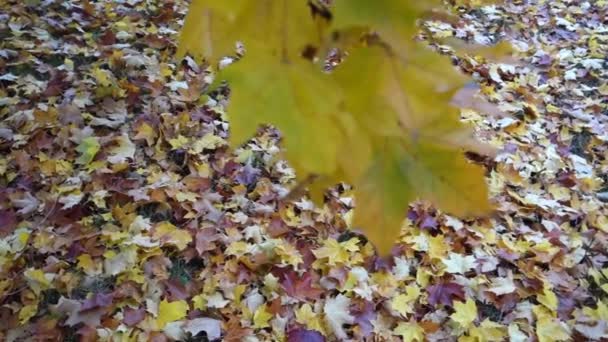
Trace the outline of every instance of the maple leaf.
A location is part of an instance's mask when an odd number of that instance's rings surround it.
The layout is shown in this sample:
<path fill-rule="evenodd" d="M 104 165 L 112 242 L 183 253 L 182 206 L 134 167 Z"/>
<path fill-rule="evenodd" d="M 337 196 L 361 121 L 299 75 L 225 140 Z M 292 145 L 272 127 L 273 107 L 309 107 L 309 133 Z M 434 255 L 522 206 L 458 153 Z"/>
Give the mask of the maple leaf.
<path fill-rule="evenodd" d="M 424 1 L 411 1 L 385 0 L 373 2 L 362 0 L 334 0 L 334 19 L 332 25 L 334 29 L 343 31 L 348 28 L 360 26 L 368 27 L 378 32 L 393 45 L 398 46 L 402 46 L 413 36 L 417 29 L 415 23 L 422 14 L 439 5 L 440 1 L 436 0 Z"/>
<path fill-rule="evenodd" d="M 23 274 L 28 283 L 29 287 L 38 295 L 42 290 L 49 288 L 52 282 L 56 275 L 52 273 L 45 273 L 42 269 L 28 268 Z"/>
<path fill-rule="evenodd" d="M 125 162 L 128 158 L 133 159 L 135 152 L 136 147 L 130 139 L 127 134 L 123 133 L 121 136 L 116 138 L 115 141 L 118 145 L 110 150 L 110 156 L 106 159 L 113 164 Z"/>
<path fill-rule="evenodd" d="M 38 302 L 31 304 L 25 306 L 20 309 L 18 317 L 19 319 L 20 324 L 24 324 L 26 323 L 33 317 L 37 314 L 38 310 Z"/>
<path fill-rule="evenodd" d="M 286 138 L 284 142 L 286 158 L 293 163 L 299 176 L 304 178 L 311 174 L 330 174 L 335 171 L 341 137 L 340 132 L 334 123 L 335 109 L 338 105 L 338 97 L 329 77 L 321 73 L 310 63 L 301 59 L 285 63 L 272 56 L 264 56 L 253 51 L 248 53 L 244 59 L 224 71 L 223 76 L 235 90 L 230 97 L 231 142 L 232 146 L 238 146 L 250 138 L 261 124 L 272 124 L 279 128 Z M 315 141 L 333 141 L 338 143 L 324 145 L 310 153 L 310 143 Z"/>
<path fill-rule="evenodd" d="M 521 342 L 528 341 L 529 337 L 520 330 L 517 324 L 513 323 L 509 325 L 508 329 L 508 333 L 510 341 L 517 342 Z"/>
<path fill-rule="evenodd" d="M 114 297 L 113 293 L 97 293 L 85 300 L 80 308 L 80 312 L 101 308 L 105 308 L 111 305 Z"/>
<path fill-rule="evenodd" d="M 11 233 L 17 226 L 18 221 L 15 212 L 11 210 L 0 209 L 0 236 L 3 237 Z"/>
<path fill-rule="evenodd" d="M 460 254 L 454 253 L 450 253 L 449 258 L 441 260 L 446 267 L 446 272 L 451 273 L 455 273 L 464 274 L 475 267 L 476 263 L 476 258 L 470 255 L 464 256 Z"/>
<path fill-rule="evenodd" d="M 226 334 L 223 338 L 224 341 L 233 342 L 237 342 L 241 341 L 251 334 L 252 329 L 243 327 L 240 323 L 240 319 L 236 316 L 232 316 L 228 321 L 226 325 Z"/>
<path fill-rule="evenodd" d="M 335 336 L 340 339 L 346 339 L 347 335 L 343 328 L 343 324 L 352 324 L 355 318 L 349 313 L 350 299 L 341 294 L 333 298 L 328 298 L 324 305 L 325 320 L 332 330 Z"/>
<path fill-rule="evenodd" d="M 460 299 L 460 300 L 464 299 L 464 289 L 462 285 L 456 283 L 448 282 L 441 282 L 435 285 L 431 285 L 427 288 L 428 296 L 428 300 L 429 304 L 435 306 L 440 303 L 447 306 L 452 306 L 454 298 Z"/>
<path fill-rule="evenodd" d="M 291 269 L 282 275 L 282 279 L 281 284 L 289 296 L 303 300 L 312 299 L 318 299 L 324 291 L 322 289 L 313 287 L 313 273 L 309 271 L 300 275 Z"/>
<path fill-rule="evenodd" d="M 360 239 L 356 238 L 353 238 L 347 241 L 339 242 L 333 238 L 329 238 L 324 240 L 324 244 L 320 249 L 313 250 L 313 253 L 318 259 L 327 258 L 329 265 L 335 265 L 338 263 L 346 263 L 351 257 L 351 253 L 359 250 L 358 244 Z"/>
<path fill-rule="evenodd" d="M 486 318 L 478 327 L 475 326 L 470 329 L 468 333 L 470 338 L 474 341 L 485 342 L 496 342 L 503 341 L 506 334 L 506 327 L 500 324 L 493 322 Z"/>
<path fill-rule="evenodd" d="M 558 305 L 558 299 L 554 292 L 552 290 L 548 285 L 545 285 L 541 294 L 537 295 L 537 300 L 547 308 L 553 312 L 557 311 Z"/>
<path fill-rule="evenodd" d="M 309 15 L 310 9 L 306 1 L 293 1 L 288 5 L 281 0 L 271 0 L 262 5 L 258 1 L 226 0 L 221 2 L 210 0 L 194 0 L 189 9 L 179 40 L 178 48 L 176 55 L 180 57 L 190 54 L 197 60 L 213 57 L 217 58 L 235 53 L 237 41 L 243 43 L 248 51 L 254 45 L 263 50 L 268 50 L 297 56 L 308 40 L 314 41 L 319 36 L 315 21 Z M 264 37 L 260 36 L 258 32 L 265 32 Z"/>
<path fill-rule="evenodd" d="M 145 317 L 146 313 L 145 308 L 141 308 L 135 309 L 128 307 L 124 309 L 123 316 L 124 316 L 123 323 L 127 325 L 128 326 L 133 326 L 137 324 L 142 321 Z"/>
<path fill-rule="evenodd" d="M 501 278 L 496 278 L 492 280 L 492 284 L 491 285 L 488 289 L 488 291 L 492 292 L 497 295 L 501 295 L 514 292 L 516 291 L 516 287 L 515 284 L 512 279 L 503 277 L 499 277 Z"/>
<path fill-rule="evenodd" d="M 17 212 L 18 214 L 25 215 L 30 213 L 34 211 L 39 207 L 40 201 L 30 193 L 26 192 L 22 198 L 16 199 L 12 199 L 11 201 L 15 207 L 20 208 Z"/>
<path fill-rule="evenodd" d="M 208 340 L 215 340 L 221 338 L 221 321 L 215 319 L 203 317 L 201 318 L 196 318 L 188 321 L 185 325 L 184 330 L 194 336 L 198 334 L 202 331 L 204 331 Z"/>
<path fill-rule="evenodd" d="M 401 336 L 404 342 L 412 342 L 416 341 L 420 342 L 424 341 L 424 330 L 421 326 L 414 322 L 400 322 L 397 327 L 393 331 L 393 335 Z"/>
<path fill-rule="evenodd" d="M 360 304 L 356 309 L 354 313 L 355 317 L 355 323 L 358 327 L 360 331 L 361 337 L 369 337 L 373 332 L 373 326 L 372 322 L 376 320 L 378 316 L 374 304 L 371 302 L 367 301 Z"/>
<path fill-rule="evenodd" d="M 164 242 L 175 245 L 179 250 L 185 249 L 188 244 L 192 241 L 192 236 L 187 230 L 183 229 L 179 229 L 175 226 L 169 222 L 162 222 L 154 228 L 153 235 L 155 238 L 159 239 Z"/>
<path fill-rule="evenodd" d="M 536 327 L 535 331 L 538 338 L 539 342 L 566 341 L 571 339 L 571 332 L 569 328 L 554 318 L 547 312 L 545 308 L 539 309 L 534 311 L 538 317 L 536 323 Z"/>
<path fill-rule="evenodd" d="M 459 324 L 462 328 L 466 329 L 470 327 L 477 318 L 478 314 L 476 303 L 473 299 L 469 298 L 466 302 L 454 302 L 454 308 L 455 312 L 450 316 L 452 320 Z"/>
<path fill-rule="evenodd" d="M 231 2 L 220 5 L 201 0 L 193 3 L 180 39 L 178 57 L 190 52 L 199 59 L 216 56 L 213 47 L 238 40 L 244 42 L 247 52 L 243 59 L 223 70 L 221 75 L 233 88 L 230 99 L 231 141 L 232 147 L 242 143 L 254 134 L 260 124 L 273 124 L 284 133 L 285 154 L 301 180 L 316 179 L 310 186 L 314 196 L 324 187 L 344 181 L 354 184 L 359 208 L 355 213 L 355 224 L 361 225 L 382 254 L 386 254 L 397 236 L 408 203 L 418 198 L 431 200 L 444 209 L 458 215 L 474 215 L 488 212 L 487 193 L 482 169 L 467 162 L 459 148 L 481 150 L 480 144 L 474 141 L 470 130 L 461 127 L 457 117 L 447 104 L 456 85 L 461 82 L 448 61 L 423 48 L 410 50 L 406 61 L 381 47 L 355 51 L 331 76 L 320 72 L 316 66 L 298 55 L 314 33 L 319 31 L 318 23 L 304 13 L 309 13 L 304 1 L 290 2 L 288 6 L 280 1 L 272 0 L 264 6 L 257 6 L 255 1 Z M 413 18 L 431 5 L 411 2 L 388 2 L 386 7 L 361 1 L 350 2 L 338 1 L 335 12 L 343 11 L 343 19 L 336 19 L 337 25 L 349 25 L 360 19 L 360 25 L 376 28 L 384 35 L 391 37 L 409 37 L 414 31 Z M 332 143 L 317 145 L 313 152 L 309 143 L 325 140 Z M 261 30 L 270 33 L 262 40 L 253 33 Z M 412 16 L 405 25 L 402 16 L 406 13 Z M 418 62 L 433 66 L 432 70 L 421 67 Z"/>
<path fill-rule="evenodd" d="M 321 316 L 313 311 L 310 304 L 306 303 L 299 308 L 295 311 L 296 321 L 301 324 L 312 330 L 323 332 L 325 331 L 321 320 Z"/>
<path fill-rule="evenodd" d="M 83 323 L 91 327 L 95 327 L 99 325 L 101 321 L 101 318 L 106 312 L 105 308 L 93 310 L 81 311 L 82 303 L 78 301 L 65 298 L 66 297 L 61 297 L 56 305 L 51 307 L 52 311 L 59 314 L 67 314 L 68 317 L 64 324 L 69 326 L 73 326 L 80 323 Z"/>
<path fill-rule="evenodd" d="M 364 177 L 352 172 L 346 179 L 354 184 L 359 210 L 355 210 L 355 223 L 363 227 L 370 240 L 375 243 L 382 253 L 386 253 L 392 243 L 389 239 L 397 235 L 408 203 L 417 198 L 429 199 L 446 211 L 463 216 L 481 214 L 488 211 L 487 192 L 481 168 L 468 163 L 459 151 L 459 147 L 476 148 L 469 129 L 460 124 L 454 110 L 447 104 L 451 95 L 450 89 L 460 82 L 460 78 L 451 68 L 447 60 L 424 50 L 416 53 L 438 68 L 431 71 L 411 66 L 404 66 L 379 47 L 356 51 L 333 73 L 345 93 L 353 93 L 357 95 L 346 99 L 345 110 L 351 113 L 360 130 L 368 133 L 357 137 L 361 140 L 367 139 L 375 159 Z M 363 163 L 366 158 L 358 159 L 349 154 L 350 163 L 344 168 L 358 170 L 350 164 Z M 367 80 L 364 91 L 357 85 L 360 78 Z M 442 70 L 442 76 L 434 75 L 435 70 Z M 442 84 L 436 84 L 437 79 L 444 80 Z M 433 108 L 427 105 L 435 100 Z"/>
<path fill-rule="evenodd" d="M 391 307 L 402 315 L 406 317 L 408 313 L 409 314 L 413 313 L 413 305 L 418 298 L 420 294 L 420 290 L 416 285 L 406 287 L 406 294 L 400 294 L 394 297 L 391 301 Z"/>
<path fill-rule="evenodd" d="M 253 323 L 254 323 L 253 327 L 259 329 L 265 328 L 270 326 L 269 320 L 270 321 L 274 316 L 274 315 L 268 311 L 268 308 L 267 304 L 263 304 L 257 308 L 253 316 Z"/>
<path fill-rule="evenodd" d="M 325 338 L 320 332 L 315 330 L 297 329 L 293 329 L 288 332 L 287 337 L 287 342 L 324 342 Z"/>
<path fill-rule="evenodd" d="M 82 154 L 76 159 L 76 163 L 83 165 L 89 165 L 93 160 L 100 148 L 100 145 L 97 137 L 87 137 L 82 140 L 75 150 Z"/>
<path fill-rule="evenodd" d="M 168 323 L 183 319 L 186 315 L 189 309 L 187 302 L 183 300 L 181 300 L 170 302 L 166 300 L 162 300 L 158 307 L 158 314 L 157 318 L 156 323 L 159 329 L 163 329 Z"/>

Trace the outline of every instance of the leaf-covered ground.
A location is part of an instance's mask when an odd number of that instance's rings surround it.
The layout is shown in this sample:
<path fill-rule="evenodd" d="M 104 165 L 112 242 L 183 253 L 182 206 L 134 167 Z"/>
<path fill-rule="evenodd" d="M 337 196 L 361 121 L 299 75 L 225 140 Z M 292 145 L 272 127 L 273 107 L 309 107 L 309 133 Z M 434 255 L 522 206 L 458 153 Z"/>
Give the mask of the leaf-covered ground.
<path fill-rule="evenodd" d="M 477 127 L 479 137 L 500 149 L 495 159 L 470 154 L 471 159 L 485 166 L 497 214 L 488 219 L 462 221 L 422 204 L 412 205 L 400 241 L 389 260 L 378 259 L 364 237 L 347 229 L 354 203 L 343 186 L 333 189 L 322 209 L 305 199 L 281 200 L 293 185 L 293 170 L 277 158 L 279 133 L 267 128 L 243 148 L 231 153 L 226 146 L 228 130 L 224 108 L 227 89 L 201 97 L 213 78 L 189 59 L 179 63 L 173 60 L 176 36 L 188 4 L 183 1 L 117 1 L 107 2 L 34 0 L 0 2 L 0 329 L 0 340 L 132 340 L 315 341 L 332 340 L 527 341 L 599 340 L 608 338 L 608 207 L 608 99 L 606 1 L 514 1 L 503 7 L 491 6 L 463 12 L 459 24 L 428 23 L 431 32 L 484 44 L 507 38 L 517 48 L 520 58 L 491 63 L 479 58 L 460 56 L 460 67 L 473 75 L 488 101 L 463 112 L 463 118 Z"/>

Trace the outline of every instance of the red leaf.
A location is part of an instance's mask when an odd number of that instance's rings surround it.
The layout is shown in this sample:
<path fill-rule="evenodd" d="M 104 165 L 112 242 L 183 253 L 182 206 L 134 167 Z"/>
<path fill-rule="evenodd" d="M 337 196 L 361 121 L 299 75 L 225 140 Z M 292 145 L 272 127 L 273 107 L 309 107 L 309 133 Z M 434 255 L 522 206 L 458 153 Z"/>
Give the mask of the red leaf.
<path fill-rule="evenodd" d="M 98 42 L 102 45 L 112 45 L 116 43 L 116 36 L 112 30 L 111 29 L 107 29 L 100 37 L 99 35 Z"/>
<path fill-rule="evenodd" d="M 275 215 L 271 220 L 269 225 L 267 226 L 266 230 L 269 235 L 274 238 L 281 236 L 289 232 L 290 230 L 286 223 L 283 220 L 279 215 Z"/>
<path fill-rule="evenodd" d="M 317 282 L 313 272 L 305 272 L 304 274 L 300 275 L 290 268 L 287 272 L 278 273 L 281 280 L 281 284 L 287 294 L 291 297 L 302 300 L 313 299 L 318 299 L 323 292 L 320 288 L 313 287 L 312 285 Z"/>

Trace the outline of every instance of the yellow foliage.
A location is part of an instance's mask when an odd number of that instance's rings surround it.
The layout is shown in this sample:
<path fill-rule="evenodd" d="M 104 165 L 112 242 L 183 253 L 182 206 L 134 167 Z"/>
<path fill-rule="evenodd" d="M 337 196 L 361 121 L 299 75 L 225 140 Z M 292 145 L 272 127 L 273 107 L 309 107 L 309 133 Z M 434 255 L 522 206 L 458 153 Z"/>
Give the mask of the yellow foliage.
<path fill-rule="evenodd" d="M 490 150 L 473 139 L 471 130 L 461 125 L 456 110 L 448 105 L 454 91 L 466 80 L 456 72 L 448 59 L 414 43 L 411 38 L 416 32 L 415 19 L 441 2 L 342 0 L 325 9 L 333 14 L 332 23 L 318 15 L 312 17 L 306 1 L 270 0 L 266 2 L 193 0 L 181 34 L 177 56 L 191 55 L 197 60 L 214 61 L 223 56 L 234 55 L 237 41 L 244 43 L 245 57 L 221 71 L 220 79 L 227 80 L 232 89 L 229 110 L 232 147 L 241 144 L 251 137 L 261 124 L 273 124 L 284 133 L 285 154 L 300 180 L 316 180 L 310 186 L 312 194 L 319 194 L 325 187 L 344 181 L 354 185 L 357 208 L 354 217 L 355 226 L 362 228 L 381 254 L 387 254 L 398 236 L 408 203 L 420 198 L 430 200 L 444 210 L 460 216 L 483 215 L 491 210 L 482 168 L 468 162 L 462 153 L 463 149 L 484 153 Z M 319 63 L 332 46 L 352 50 L 332 74 L 322 73 Z M 188 141 L 182 136 L 169 140 L 173 148 L 184 146 Z M 331 35 L 329 27 L 338 34 Z"/>
<path fill-rule="evenodd" d="M 469 298 L 466 302 L 454 302 L 454 308 L 455 312 L 450 316 L 452 320 L 459 324 L 459 326 L 465 329 L 471 327 L 473 323 L 477 318 L 478 313 L 476 304 L 473 299 Z"/>
<path fill-rule="evenodd" d="M 266 303 L 263 305 L 259 306 L 256 310 L 253 317 L 254 328 L 259 328 L 257 329 L 265 328 L 270 326 L 269 321 L 273 318 L 272 314 L 268 312 L 268 308 Z"/>
<path fill-rule="evenodd" d="M 311 305 L 307 303 L 298 308 L 295 312 L 296 321 L 301 324 L 307 327 L 307 329 L 314 330 L 321 332 L 325 332 L 322 321 L 319 314 L 315 313 L 312 309 Z"/>
<path fill-rule="evenodd" d="M 313 251 L 313 254 L 319 259 L 327 258 L 327 263 L 330 265 L 336 265 L 337 263 L 341 263 L 346 264 L 352 256 L 352 252 L 355 252 L 359 250 L 358 244 L 359 240 L 358 238 L 353 238 L 347 241 L 343 242 L 339 242 L 331 238 L 327 238 L 329 239 L 324 240 L 324 246 L 318 249 Z"/>
<path fill-rule="evenodd" d="M 159 305 L 157 321 L 156 320 L 158 329 L 163 329 L 167 323 L 168 323 L 182 319 L 186 317 L 189 307 L 186 301 L 182 300 L 170 302 L 166 300 L 162 300 Z"/>
<path fill-rule="evenodd" d="M 394 329 L 393 334 L 396 335 L 401 336 L 404 342 L 413 342 L 415 341 L 420 342 L 424 341 L 424 329 L 415 322 L 400 322 L 396 328 Z"/>

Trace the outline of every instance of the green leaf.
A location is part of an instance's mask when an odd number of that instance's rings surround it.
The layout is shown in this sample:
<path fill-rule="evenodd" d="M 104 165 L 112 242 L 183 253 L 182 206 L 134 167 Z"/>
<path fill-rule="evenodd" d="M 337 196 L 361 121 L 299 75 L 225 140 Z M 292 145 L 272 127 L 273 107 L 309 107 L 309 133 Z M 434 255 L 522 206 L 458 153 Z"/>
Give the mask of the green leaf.
<path fill-rule="evenodd" d="M 100 148 L 100 145 L 97 137 L 87 137 L 82 140 L 81 143 L 77 146 L 76 151 L 80 153 L 80 156 L 76 159 L 76 163 L 86 166 L 92 162 L 95 156 L 98 152 Z"/>

